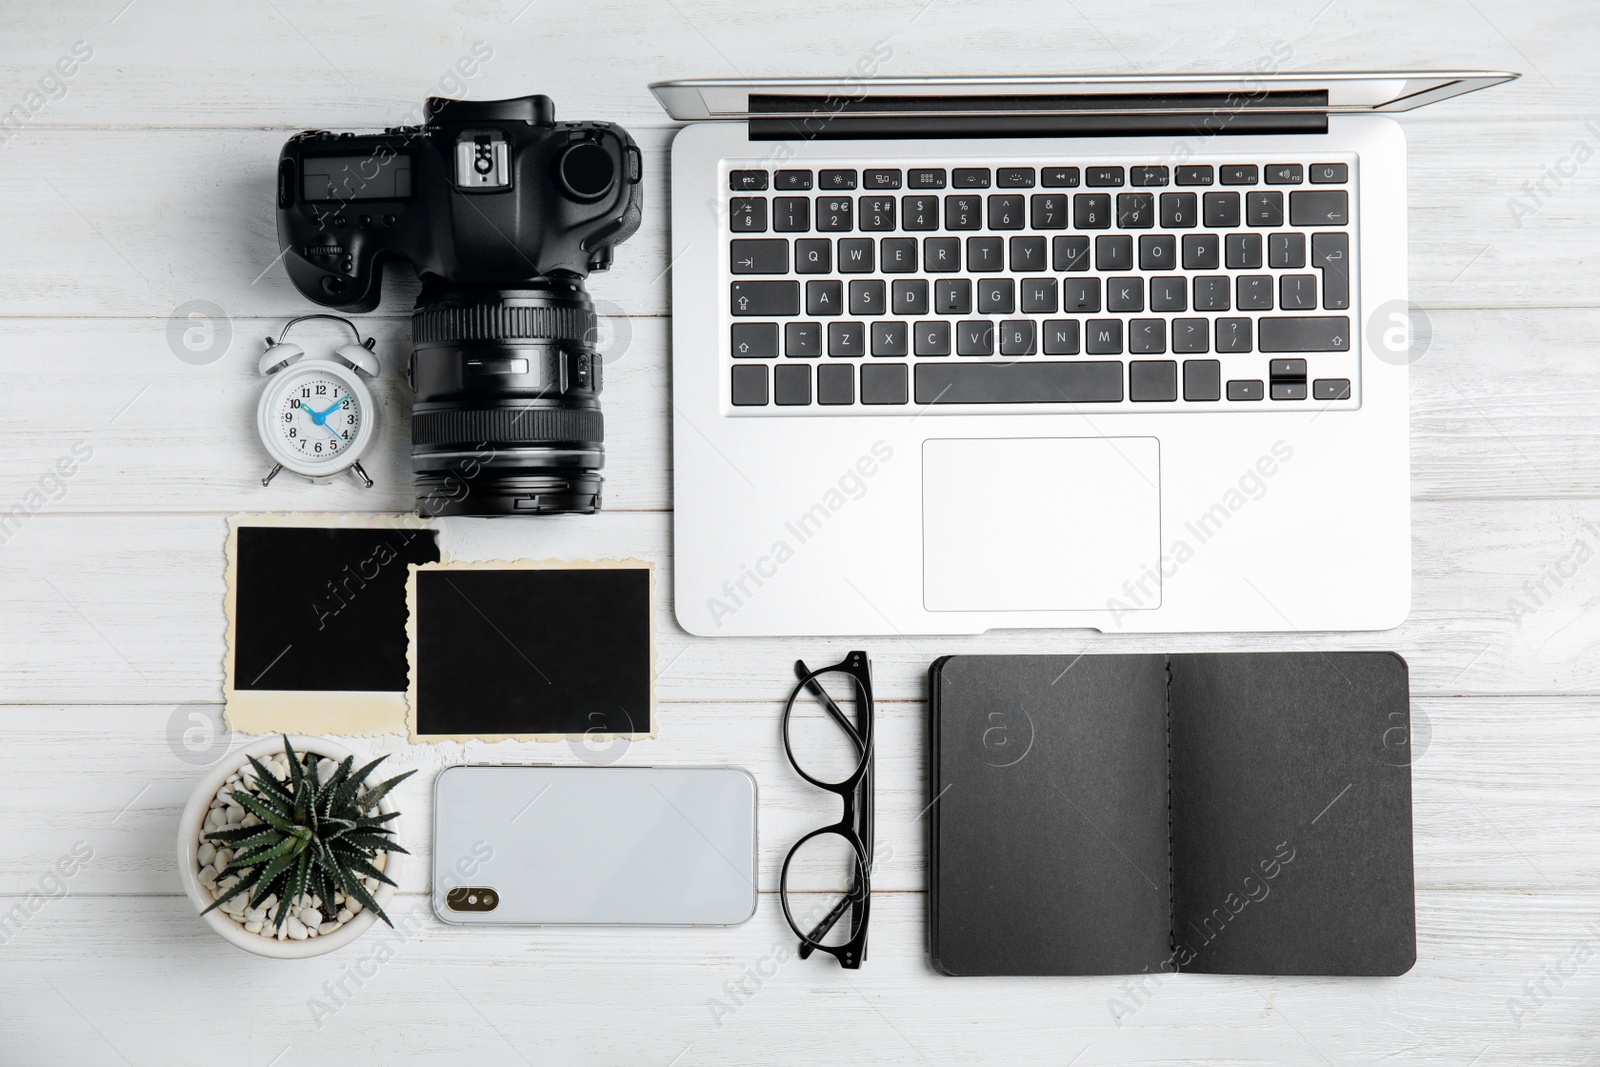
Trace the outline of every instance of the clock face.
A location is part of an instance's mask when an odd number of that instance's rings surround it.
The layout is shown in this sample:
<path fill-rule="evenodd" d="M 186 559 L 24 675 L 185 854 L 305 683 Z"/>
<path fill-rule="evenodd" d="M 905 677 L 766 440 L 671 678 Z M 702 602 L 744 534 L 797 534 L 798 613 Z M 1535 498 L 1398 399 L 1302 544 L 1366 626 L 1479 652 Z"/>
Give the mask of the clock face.
<path fill-rule="evenodd" d="M 354 464 L 373 436 L 375 414 L 371 394 L 355 372 L 332 361 L 302 361 L 278 373 L 267 382 L 258 407 L 258 430 L 268 451 L 279 464 L 299 474 L 316 477 L 337 473 Z"/>
<path fill-rule="evenodd" d="M 362 412 L 354 396 L 343 383 L 325 374 L 297 380 L 281 397 L 274 424 L 280 438 L 279 444 L 309 461 L 334 456 L 348 448 L 358 437 Z"/>

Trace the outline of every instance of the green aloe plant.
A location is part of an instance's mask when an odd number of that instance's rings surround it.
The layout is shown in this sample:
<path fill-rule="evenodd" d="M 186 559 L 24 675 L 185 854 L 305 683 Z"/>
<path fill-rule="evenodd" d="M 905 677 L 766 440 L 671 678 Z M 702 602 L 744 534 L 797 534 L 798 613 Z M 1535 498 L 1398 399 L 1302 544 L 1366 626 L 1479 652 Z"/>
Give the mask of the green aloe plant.
<path fill-rule="evenodd" d="M 392 838 L 393 829 L 385 825 L 399 813 L 374 814 L 379 801 L 414 770 L 368 788 L 363 786 L 370 773 L 387 757 L 381 757 L 352 772 L 353 757 L 346 757 L 325 782 L 319 780 L 317 757 L 308 758 L 303 766 L 286 736 L 283 740 L 290 781 L 281 783 L 254 756 L 249 759 L 262 795 L 233 790 L 231 798 L 262 821 L 259 826 L 227 828 L 205 834 L 206 840 L 235 849 L 233 857 L 219 875 L 238 874 L 241 879 L 202 913 L 209 912 L 236 896 L 250 890 L 249 907 L 258 907 L 265 898 L 276 893 L 279 901 L 274 930 L 281 930 L 294 904 L 314 893 L 330 913 L 338 890 L 394 926 L 361 882 L 362 874 L 391 885 L 396 884 L 371 862 L 379 851 L 406 853 Z"/>

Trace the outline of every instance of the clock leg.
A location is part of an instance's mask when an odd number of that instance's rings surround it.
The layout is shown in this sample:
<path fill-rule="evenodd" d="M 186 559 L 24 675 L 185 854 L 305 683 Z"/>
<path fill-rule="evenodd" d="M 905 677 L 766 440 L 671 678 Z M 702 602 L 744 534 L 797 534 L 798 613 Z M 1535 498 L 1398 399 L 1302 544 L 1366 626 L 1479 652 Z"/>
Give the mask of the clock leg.
<path fill-rule="evenodd" d="M 371 489 L 375 483 L 367 474 L 359 461 L 353 464 L 351 469 L 355 475 L 362 481 L 363 488 Z"/>
<path fill-rule="evenodd" d="M 274 464 L 268 474 L 260 481 L 264 488 L 269 485 L 273 478 L 282 470 L 282 464 Z"/>

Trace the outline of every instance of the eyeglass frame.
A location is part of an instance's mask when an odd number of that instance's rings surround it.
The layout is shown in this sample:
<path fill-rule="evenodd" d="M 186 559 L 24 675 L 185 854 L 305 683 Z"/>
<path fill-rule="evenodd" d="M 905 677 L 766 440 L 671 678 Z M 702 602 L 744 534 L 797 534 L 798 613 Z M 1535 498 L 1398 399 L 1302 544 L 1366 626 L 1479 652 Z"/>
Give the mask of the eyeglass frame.
<path fill-rule="evenodd" d="M 866 938 L 871 898 L 870 877 L 874 844 L 874 736 L 875 709 L 869 660 L 865 651 L 853 651 L 840 663 L 813 671 L 798 659 L 793 667 L 798 681 L 786 703 L 780 728 L 786 755 L 795 772 L 810 784 L 841 797 L 843 811 L 840 820 L 805 834 L 788 852 L 780 873 L 779 898 L 785 917 L 793 932 L 800 938 L 799 955 L 803 960 L 819 950 L 833 956 L 844 969 L 858 969 L 866 957 Z M 852 888 L 808 935 L 797 922 L 790 907 L 787 879 L 793 858 L 806 843 L 826 833 L 838 834 L 854 850 L 856 862 Z M 830 783 L 816 778 L 803 769 L 794 754 L 790 738 L 790 723 L 795 703 L 803 692 L 811 692 L 854 744 L 860 756 L 854 771 L 840 782 Z M 850 723 L 817 679 L 832 672 L 847 675 L 856 687 L 858 726 Z M 820 943 L 849 908 L 851 919 L 851 936 L 843 945 L 831 946 Z"/>

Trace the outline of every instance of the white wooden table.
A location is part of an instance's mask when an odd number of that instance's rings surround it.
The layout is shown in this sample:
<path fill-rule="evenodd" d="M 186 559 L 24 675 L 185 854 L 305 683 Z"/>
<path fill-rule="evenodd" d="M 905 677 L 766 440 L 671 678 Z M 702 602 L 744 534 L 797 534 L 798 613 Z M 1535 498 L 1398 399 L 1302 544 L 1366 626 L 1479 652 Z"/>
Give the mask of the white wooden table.
<path fill-rule="evenodd" d="M 0 910 L 26 914 L 0 934 L 0 1061 L 6 1064 L 617 1063 L 1475 1063 L 1600 1063 L 1600 611 L 1600 464 L 1596 336 L 1600 333 L 1600 122 L 1593 44 L 1600 14 L 1590 0 L 1409 0 L 968 2 L 474 0 L 453 4 L 12 0 L 0 15 L 0 112 L 0 237 L 0 512 L 25 505 L 0 550 Z M 246 958 L 197 923 L 173 871 L 176 815 L 212 753 L 183 747 L 191 715 L 215 721 L 222 689 L 224 516 L 245 509 L 403 511 L 410 507 L 402 362 L 414 283 L 392 273 L 374 327 L 388 368 L 378 390 L 391 416 L 372 469 L 377 489 L 258 481 L 266 465 L 252 431 L 260 338 L 306 307 L 274 260 L 273 165 L 283 139 L 300 128 L 367 128 L 410 121 L 430 90 L 490 98 L 548 92 L 564 117 L 616 120 L 646 152 L 646 223 L 590 289 L 626 311 L 632 342 L 608 370 L 607 511 L 595 517 L 462 524 L 454 534 L 482 556 L 643 555 L 671 572 L 665 120 L 644 85 L 669 76 L 844 76 L 876 48 L 884 75 L 1258 69 L 1277 55 L 1284 69 L 1510 68 L 1524 80 L 1406 118 L 1411 140 L 1411 295 L 1432 317 L 1432 346 L 1413 369 L 1414 612 L 1394 633 L 1169 639 L 1012 632 L 979 639 L 870 641 L 880 690 L 879 835 L 893 851 L 877 872 L 870 961 L 859 973 L 796 959 L 773 892 L 784 850 L 833 811 L 784 764 L 776 726 L 790 661 L 842 654 L 845 640 L 692 640 L 661 604 L 661 737 L 627 752 L 626 762 L 743 764 L 761 783 L 761 902 L 755 919 L 735 930 L 461 932 L 428 919 L 373 966 L 376 941 L 299 965 Z M 1394 647 L 1410 660 L 1422 757 L 1414 769 L 1419 963 L 1393 981 L 1178 977 L 1133 989 L 1122 979 L 957 981 L 935 977 L 924 958 L 924 668 L 939 652 Z M 576 761 L 564 745 L 408 745 L 386 737 L 363 743 L 421 771 L 400 796 L 413 862 L 396 908 L 423 912 L 430 779 L 441 766 L 474 761 Z M 209 366 L 182 361 L 169 343 L 169 316 L 196 299 L 224 309 L 232 344 Z M 81 441 L 93 454 L 68 478 L 49 473 Z M 93 856 L 60 884 L 48 873 L 76 848 Z M 453 73 L 479 40 L 493 52 L 468 79 Z M 350 969 L 364 975 L 342 1004 L 327 992 Z M 70 79 L 49 74 L 82 41 Z"/>

